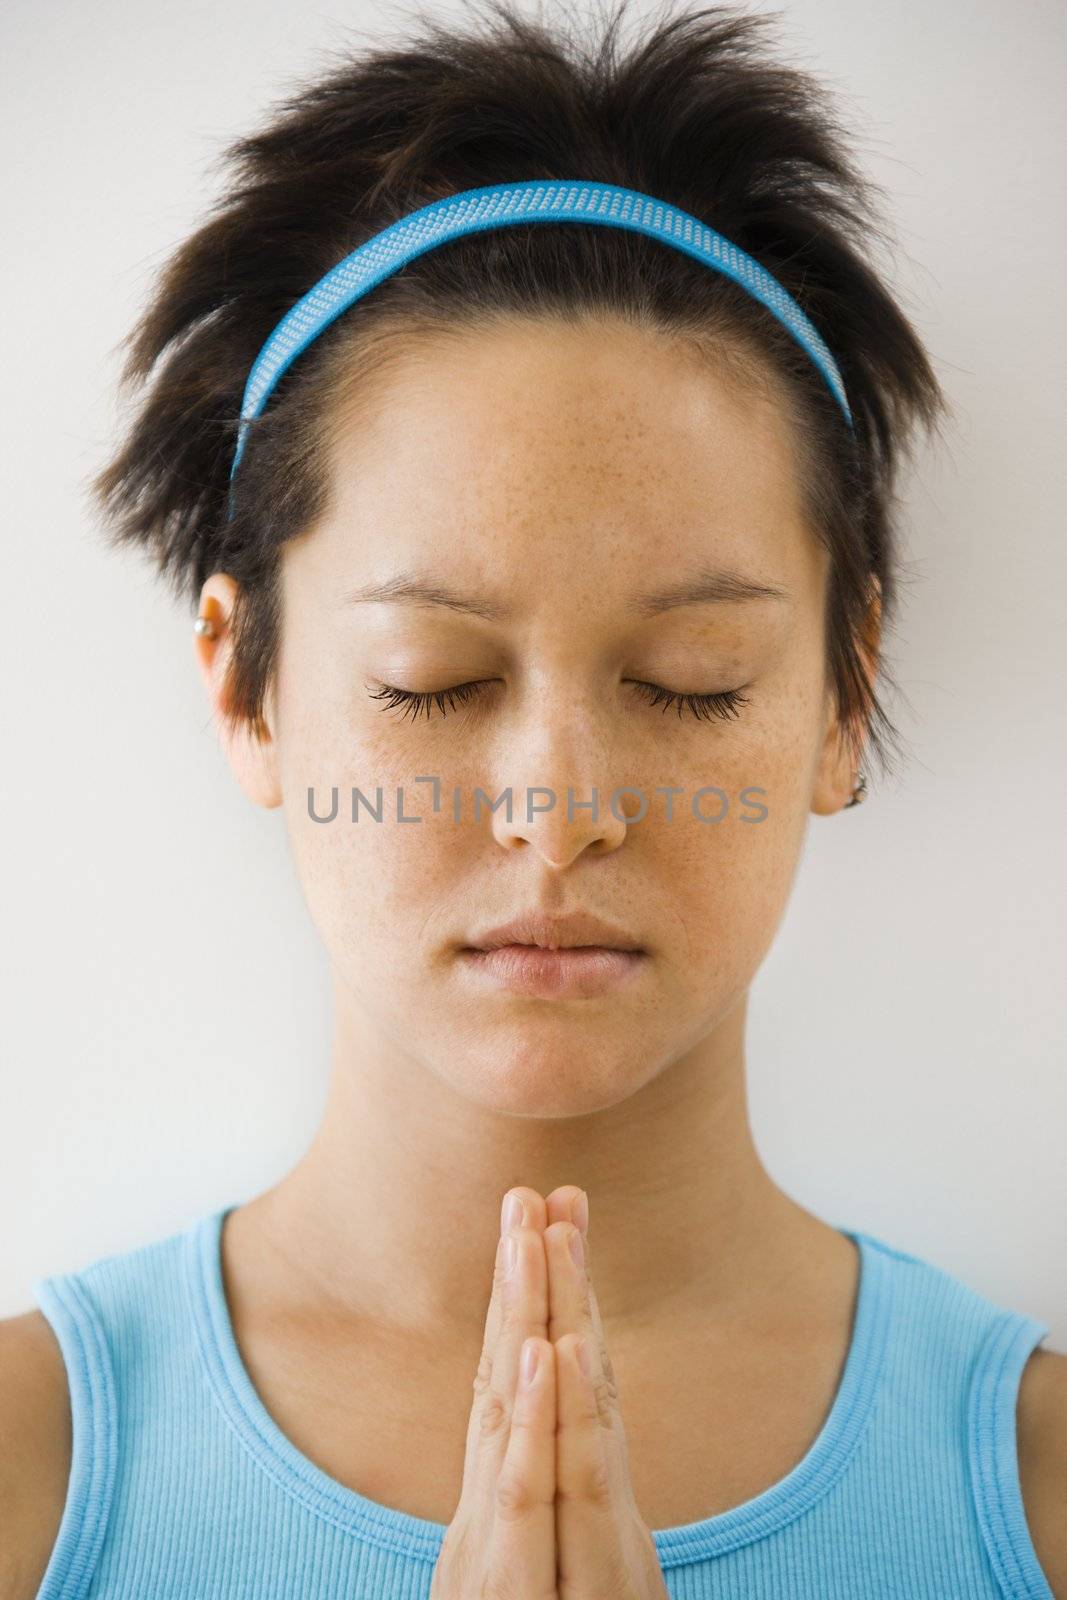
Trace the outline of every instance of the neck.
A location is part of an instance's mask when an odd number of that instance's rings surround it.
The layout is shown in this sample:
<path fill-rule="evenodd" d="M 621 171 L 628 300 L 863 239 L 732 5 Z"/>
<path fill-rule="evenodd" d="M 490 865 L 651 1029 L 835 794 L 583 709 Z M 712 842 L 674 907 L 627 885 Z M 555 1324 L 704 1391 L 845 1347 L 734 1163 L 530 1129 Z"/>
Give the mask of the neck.
<path fill-rule="evenodd" d="M 282 1180 L 244 1208 L 288 1286 L 341 1313 L 412 1332 L 434 1329 L 439 1337 L 468 1343 L 483 1327 L 499 1228 L 499 1204 L 507 1188 L 525 1184 L 545 1195 L 561 1184 L 577 1184 L 588 1194 L 590 1267 L 604 1323 L 625 1330 L 667 1310 L 743 1316 L 787 1292 L 843 1241 L 779 1189 L 762 1165 L 751 1135 L 744 1082 L 744 999 L 715 1031 L 622 1103 L 581 1117 L 551 1119 L 505 1116 L 462 1098 L 432 1073 L 367 1037 L 365 1021 L 339 1012 L 327 1102 L 319 1128 L 306 1153 Z"/>

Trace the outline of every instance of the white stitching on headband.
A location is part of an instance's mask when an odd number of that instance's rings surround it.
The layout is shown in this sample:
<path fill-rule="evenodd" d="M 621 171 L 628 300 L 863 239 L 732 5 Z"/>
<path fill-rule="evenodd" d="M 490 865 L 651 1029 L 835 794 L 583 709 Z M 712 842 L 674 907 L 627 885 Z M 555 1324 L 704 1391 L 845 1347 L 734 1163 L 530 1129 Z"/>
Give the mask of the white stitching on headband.
<path fill-rule="evenodd" d="M 630 189 L 600 182 L 533 179 L 469 189 L 427 204 L 379 231 L 327 272 L 281 319 L 265 341 L 250 370 L 242 401 L 238 438 L 230 474 L 232 515 L 232 484 L 244 447 L 249 423 L 261 413 L 271 392 L 290 365 L 331 322 L 383 279 L 429 249 L 460 236 L 520 222 L 570 220 L 621 227 L 657 238 L 735 281 L 772 312 L 807 353 L 835 397 L 851 430 L 853 423 L 841 375 L 831 353 L 806 314 L 773 275 L 740 248 L 684 210 Z"/>

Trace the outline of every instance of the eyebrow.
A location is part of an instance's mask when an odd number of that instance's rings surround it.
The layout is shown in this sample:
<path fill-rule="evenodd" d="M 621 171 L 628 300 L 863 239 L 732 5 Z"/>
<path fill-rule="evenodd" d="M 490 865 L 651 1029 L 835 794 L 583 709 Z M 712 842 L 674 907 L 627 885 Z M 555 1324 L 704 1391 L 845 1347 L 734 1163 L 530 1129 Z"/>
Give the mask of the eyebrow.
<path fill-rule="evenodd" d="M 792 597 L 788 590 L 778 585 L 758 581 L 733 568 L 702 569 L 694 576 L 662 589 L 642 592 L 631 597 L 628 609 L 637 616 L 649 617 L 686 605 L 733 603 L 771 599 L 789 602 Z M 343 592 L 341 605 L 372 603 L 404 604 L 422 607 L 439 607 L 497 622 L 510 621 L 514 611 L 484 595 L 458 592 L 432 577 L 411 573 L 400 573 L 384 581 L 369 583 Z"/>

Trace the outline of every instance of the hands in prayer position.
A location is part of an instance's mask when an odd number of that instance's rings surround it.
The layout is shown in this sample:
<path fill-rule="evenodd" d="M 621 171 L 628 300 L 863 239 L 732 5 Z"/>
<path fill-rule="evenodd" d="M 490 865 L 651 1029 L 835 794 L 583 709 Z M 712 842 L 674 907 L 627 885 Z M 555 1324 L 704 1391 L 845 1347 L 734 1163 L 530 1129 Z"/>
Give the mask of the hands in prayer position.
<path fill-rule="evenodd" d="M 525 1186 L 509 1190 L 504 1200 L 493 1284 L 469 1423 L 461 1494 L 433 1575 L 430 1600 L 486 1600 L 496 1596 L 538 1600 L 666 1600 L 667 1592 L 652 1535 L 639 1514 L 632 1488 L 617 1389 L 590 1274 L 587 1248 L 588 1202 L 583 1191 L 568 1184 L 543 1197 Z"/>

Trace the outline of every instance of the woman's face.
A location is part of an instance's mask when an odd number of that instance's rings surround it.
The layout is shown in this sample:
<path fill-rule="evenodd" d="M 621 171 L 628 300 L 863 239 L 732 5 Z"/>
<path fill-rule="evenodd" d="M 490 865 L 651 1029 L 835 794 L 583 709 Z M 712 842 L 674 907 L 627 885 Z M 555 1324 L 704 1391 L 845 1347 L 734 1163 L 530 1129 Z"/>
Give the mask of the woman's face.
<path fill-rule="evenodd" d="M 854 775 L 834 728 L 822 637 L 828 558 L 803 523 L 787 427 L 773 400 L 631 325 L 603 323 L 599 328 L 520 323 L 421 346 L 390 371 L 338 430 L 329 513 L 283 552 L 283 641 L 265 748 L 233 742 L 228 753 L 248 794 L 262 804 L 281 804 L 311 916 L 327 948 L 344 1008 L 383 1050 L 399 1051 L 484 1107 L 545 1118 L 578 1114 L 615 1105 L 711 1038 L 741 1003 L 782 918 L 810 812 L 833 812 L 848 799 Z M 482 958 L 463 953 L 487 929 L 525 912 L 588 912 L 618 927 L 641 949 L 618 982 L 544 993 L 505 983 Z M 729 716 L 666 704 L 657 692 L 745 696 Z M 463 701 L 430 702 L 417 716 L 383 687 L 426 694 L 476 684 Z M 228 580 L 217 574 L 204 589 L 225 600 Z M 739 580 L 776 592 L 745 598 Z M 352 789 L 364 795 L 353 822 Z"/>

